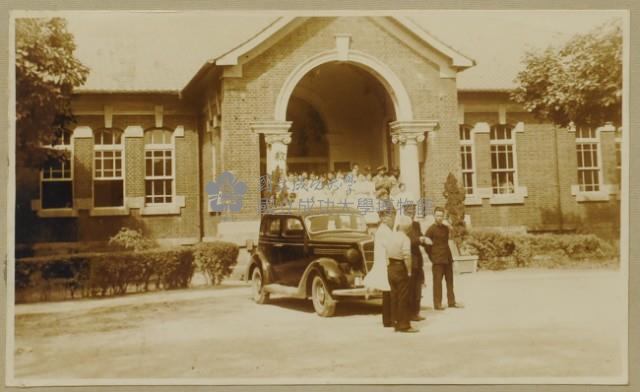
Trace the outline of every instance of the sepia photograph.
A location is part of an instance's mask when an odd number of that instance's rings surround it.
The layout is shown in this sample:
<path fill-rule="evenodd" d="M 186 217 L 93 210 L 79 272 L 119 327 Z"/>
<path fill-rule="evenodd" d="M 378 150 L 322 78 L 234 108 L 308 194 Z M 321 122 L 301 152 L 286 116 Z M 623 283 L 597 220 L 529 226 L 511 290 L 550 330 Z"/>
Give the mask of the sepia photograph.
<path fill-rule="evenodd" d="M 9 27 L 9 138 L 7 291 L 6 384 L 14 386 L 136 385 L 473 384 L 628 384 L 629 10 L 597 10 L 242 11 L 198 10 L 11 11 Z"/>

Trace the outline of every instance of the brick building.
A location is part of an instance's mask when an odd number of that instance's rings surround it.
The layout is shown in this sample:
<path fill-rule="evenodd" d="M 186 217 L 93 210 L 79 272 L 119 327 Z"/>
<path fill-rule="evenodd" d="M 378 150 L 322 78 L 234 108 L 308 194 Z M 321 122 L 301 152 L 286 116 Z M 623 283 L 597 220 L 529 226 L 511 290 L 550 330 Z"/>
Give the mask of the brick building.
<path fill-rule="evenodd" d="M 257 229 L 260 203 L 259 177 L 276 169 L 336 170 L 357 163 L 361 165 L 397 167 L 411 192 L 443 205 L 442 186 L 449 172 L 455 173 L 467 189 L 467 213 L 473 226 L 523 228 L 530 231 L 588 230 L 610 235 L 619 231 L 620 135 L 618 125 L 604 124 L 596 129 L 562 129 L 539 121 L 509 99 L 509 91 L 500 87 L 462 88 L 457 84 L 458 76 L 476 65 L 474 60 L 456 51 L 404 17 L 280 17 L 247 41 L 219 57 L 204 64 L 186 85 L 178 90 L 78 90 L 72 103 L 78 124 L 56 148 L 69 150 L 71 162 L 46 167 L 40 172 L 19 168 L 16 239 L 18 243 L 84 242 L 104 241 L 124 226 L 141 228 L 162 243 L 184 244 L 217 238 L 240 240 Z M 205 185 L 226 170 L 248 184 L 242 209 L 229 222 L 210 210 Z"/>

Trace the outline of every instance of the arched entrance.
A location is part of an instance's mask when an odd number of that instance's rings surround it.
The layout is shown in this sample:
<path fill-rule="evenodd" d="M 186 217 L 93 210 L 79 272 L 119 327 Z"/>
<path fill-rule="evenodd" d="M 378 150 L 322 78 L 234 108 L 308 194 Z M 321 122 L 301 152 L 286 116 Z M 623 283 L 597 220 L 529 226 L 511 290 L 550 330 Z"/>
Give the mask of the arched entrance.
<path fill-rule="evenodd" d="M 253 130 L 265 136 L 260 155 L 265 158 L 264 173 L 270 173 L 277 168 L 286 172 L 288 162 L 294 163 L 294 157 L 289 158 L 288 147 L 294 137 L 294 131 L 307 121 L 292 102 L 305 102 L 301 106 L 311 107 L 323 121 L 323 143 L 328 143 L 327 156 L 319 157 L 328 170 L 344 170 L 356 163 L 371 166 L 373 170 L 378 165 L 399 167 L 401 179 L 406 185 L 408 191 L 418 198 L 421 194 L 418 146 L 425 138 L 425 132 L 436 127 L 435 121 L 415 121 L 410 100 L 405 88 L 398 78 L 385 64 L 366 54 L 343 47 L 311 57 L 294 69 L 285 81 L 275 102 L 274 121 L 254 123 Z"/>
<path fill-rule="evenodd" d="M 291 142 L 288 147 L 287 158 L 287 172 L 313 171 L 319 173 L 331 171 L 349 171 L 354 164 L 358 164 L 361 169 L 367 166 L 373 170 L 380 165 L 395 167 L 397 163 L 394 157 L 388 123 L 395 120 L 395 113 L 391 98 L 382 84 L 366 70 L 347 62 L 330 62 L 318 66 L 310 71 L 301 79 L 293 90 L 287 106 L 286 120 L 291 122 Z"/>

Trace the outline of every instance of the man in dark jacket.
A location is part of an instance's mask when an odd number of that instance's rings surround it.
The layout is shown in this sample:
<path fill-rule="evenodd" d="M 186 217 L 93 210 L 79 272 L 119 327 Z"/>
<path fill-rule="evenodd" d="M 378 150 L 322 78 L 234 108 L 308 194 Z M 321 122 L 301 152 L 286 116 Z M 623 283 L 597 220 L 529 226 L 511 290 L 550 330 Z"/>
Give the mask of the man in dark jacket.
<path fill-rule="evenodd" d="M 444 275 L 447 287 L 447 295 L 448 307 L 462 307 L 461 303 L 456 303 L 454 292 L 453 277 L 453 259 L 449 245 L 449 226 L 444 223 L 444 209 L 438 206 L 434 211 L 435 223 L 428 228 L 423 239 L 423 243 L 425 243 L 427 252 L 432 263 L 433 285 L 433 295 L 434 309 L 439 310 L 443 310 L 442 303 L 442 279 Z"/>

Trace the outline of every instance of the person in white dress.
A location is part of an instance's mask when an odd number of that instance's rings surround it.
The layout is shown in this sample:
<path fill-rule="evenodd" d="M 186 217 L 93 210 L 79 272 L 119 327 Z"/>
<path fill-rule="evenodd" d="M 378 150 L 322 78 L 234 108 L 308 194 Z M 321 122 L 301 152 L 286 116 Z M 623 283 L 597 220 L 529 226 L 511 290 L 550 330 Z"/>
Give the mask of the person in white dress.
<path fill-rule="evenodd" d="M 391 228 L 395 220 L 394 213 L 391 211 L 380 210 L 380 223 L 374 237 L 374 262 L 372 268 L 364 278 L 364 284 L 367 289 L 371 291 L 382 291 L 382 319 L 384 327 L 392 327 L 392 323 L 390 293 L 391 290 L 388 278 L 387 265 L 386 244 L 392 234 Z"/>

